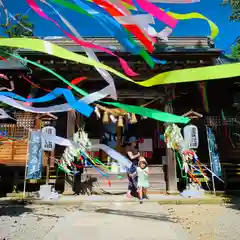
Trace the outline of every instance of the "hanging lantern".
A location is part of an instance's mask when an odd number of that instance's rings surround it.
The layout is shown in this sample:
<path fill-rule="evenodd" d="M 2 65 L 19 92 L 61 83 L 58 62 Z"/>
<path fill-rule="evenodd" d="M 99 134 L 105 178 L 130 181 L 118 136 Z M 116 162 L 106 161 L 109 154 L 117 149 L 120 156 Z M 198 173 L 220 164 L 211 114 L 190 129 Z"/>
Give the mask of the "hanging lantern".
<path fill-rule="evenodd" d="M 198 148 L 199 142 L 198 128 L 194 125 L 189 125 L 185 126 L 183 130 L 184 134 L 184 139 L 185 143 L 190 149 L 194 149 Z"/>
<path fill-rule="evenodd" d="M 118 127 L 123 127 L 124 126 L 123 123 L 123 117 L 121 116 L 119 116 L 118 121 Z"/>
<path fill-rule="evenodd" d="M 108 113 L 106 112 L 104 112 L 103 121 L 103 123 L 108 123 L 109 121 Z"/>

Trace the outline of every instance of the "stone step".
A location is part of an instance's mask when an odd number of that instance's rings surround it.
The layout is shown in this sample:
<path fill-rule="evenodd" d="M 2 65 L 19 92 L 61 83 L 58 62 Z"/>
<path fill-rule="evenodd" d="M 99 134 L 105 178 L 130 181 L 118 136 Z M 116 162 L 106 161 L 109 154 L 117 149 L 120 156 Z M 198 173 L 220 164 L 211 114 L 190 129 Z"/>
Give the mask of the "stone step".
<path fill-rule="evenodd" d="M 164 173 L 163 168 L 163 166 L 161 165 L 157 166 L 149 166 L 149 170 L 151 173 L 152 174 L 162 174 Z M 96 169 L 91 167 L 87 167 L 86 170 L 87 173 L 90 174 L 95 174 L 99 175 L 99 173 Z M 121 172 L 117 173 L 118 174 L 125 174 L 123 173 L 119 173 Z"/>
<path fill-rule="evenodd" d="M 106 180 L 108 178 L 112 180 L 113 181 L 128 181 L 128 177 L 124 174 L 125 175 L 120 175 L 112 174 L 108 175 L 108 177 L 100 175 L 101 174 L 96 175 L 98 174 L 87 174 L 83 176 L 86 176 L 84 177 L 90 179 L 88 178 L 99 180 L 97 181 Z M 153 174 L 149 175 L 149 181 L 160 181 L 165 179 L 164 176 L 164 174 L 156 174 L 152 175 Z"/>

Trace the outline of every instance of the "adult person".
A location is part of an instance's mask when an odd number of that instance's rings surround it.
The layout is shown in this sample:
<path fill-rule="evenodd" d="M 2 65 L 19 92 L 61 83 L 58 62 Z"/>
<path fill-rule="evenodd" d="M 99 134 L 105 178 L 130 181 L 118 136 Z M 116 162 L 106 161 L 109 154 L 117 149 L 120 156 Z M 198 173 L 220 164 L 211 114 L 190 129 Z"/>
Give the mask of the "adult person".
<path fill-rule="evenodd" d="M 137 194 L 137 179 L 138 179 L 137 175 L 133 176 L 131 176 L 135 171 L 136 173 L 136 168 L 137 168 L 140 155 L 140 153 L 138 149 L 138 141 L 136 137 L 130 137 L 127 143 L 126 150 L 126 155 L 131 162 L 132 162 L 131 168 L 129 169 L 128 176 L 128 188 L 127 197 L 129 197 L 131 198 L 132 196 Z"/>

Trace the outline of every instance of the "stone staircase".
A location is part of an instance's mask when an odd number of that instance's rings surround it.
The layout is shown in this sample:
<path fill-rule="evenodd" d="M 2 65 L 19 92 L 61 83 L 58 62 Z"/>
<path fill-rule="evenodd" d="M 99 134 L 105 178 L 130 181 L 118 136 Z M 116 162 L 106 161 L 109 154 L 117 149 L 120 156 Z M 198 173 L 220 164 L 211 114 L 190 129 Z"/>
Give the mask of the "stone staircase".
<path fill-rule="evenodd" d="M 92 192 L 94 193 L 119 194 L 124 193 L 127 191 L 128 183 L 128 179 L 126 175 L 126 173 L 114 173 L 110 174 L 109 180 L 105 177 L 100 175 L 98 171 L 93 168 L 88 168 L 85 174 L 86 182 L 92 183 Z M 150 185 L 149 192 L 154 192 L 158 193 L 162 192 L 166 192 L 166 183 L 164 179 L 164 176 L 163 167 L 160 165 L 156 166 L 149 166 L 150 173 L 149 178 Z"/>

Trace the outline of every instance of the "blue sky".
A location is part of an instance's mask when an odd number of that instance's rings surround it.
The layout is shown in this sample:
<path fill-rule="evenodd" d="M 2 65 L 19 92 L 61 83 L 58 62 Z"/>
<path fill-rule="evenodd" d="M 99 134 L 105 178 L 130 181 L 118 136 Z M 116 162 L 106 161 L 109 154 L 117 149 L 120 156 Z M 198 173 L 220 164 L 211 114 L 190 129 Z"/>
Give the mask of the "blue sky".
<path fill-rule="evenodd" d="M 240 35 L 240 23 L 231 23 L 228 19 L 231 14 L 231 10 L 230 6 L 224 7 L 220 6 L 222 0 L 201 0 L 201 3 L 187 4 L 157 4 L 160 6 L 173 12 L 180 13 L 199 12 L 217 24 L 219 28 L 220 32 L 218 36 L 215 40 L 216 47 L 220 48 L 224 50 Z M 35 24 L 35 35 L 40 36 L 63 36 L 63 34 L 54 24 L 43 19 L 31 10 L 29 12 L 29 7 L 25 0 L 5 0 L 5 5 L 12 14 L 19 13 L 25 14 L 27 11 L 31 21 Z M 82 36 L 109 36 L 106 30 L 104 29 L 95 21 L 86 16 L 79 14 L 55 5 L 62 15 L 70 21 L 77 29 Z M 210 35 L 210 30 L 207 22 L 199 19 L 195 19 L 189 20 L 180 21 L 174 30 L 172 36 L 206 36 Z M 60 21 L 50 10 L 45 7 L 42 8 L 53 18 Z M 155 28 L 160 31 L 163 26 L 161 23 L 156 20 Z"/>

